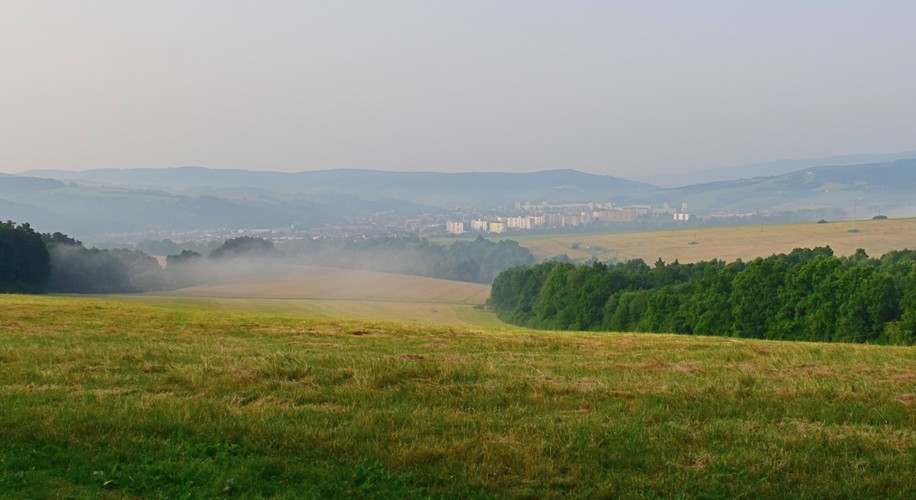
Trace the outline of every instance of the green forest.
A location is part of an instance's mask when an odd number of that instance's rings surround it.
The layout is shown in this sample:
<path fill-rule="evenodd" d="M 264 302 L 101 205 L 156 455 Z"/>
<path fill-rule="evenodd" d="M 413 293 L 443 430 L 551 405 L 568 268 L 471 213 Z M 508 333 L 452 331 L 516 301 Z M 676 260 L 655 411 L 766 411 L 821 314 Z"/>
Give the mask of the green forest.
<path fill-rule="evenodd" d="M 0 292 L 11 293 L 29 293 L 42 292 L 49 277 L 51 268 L 50 256 L 41 235 L 34 231 L 28 223 L 17 225 L 11 221 L 0 222 Z"/>
<path fill-rule="evenodd" d="M 690 264 L 656 262 L 653 267 L 640 260 L 614 264 L 574 265 L 557 261 L 511 268 L 495 278 L 488 306 L 505 322 L 538 329 L 647 332 L 712 335 L 764 339 L 896 344 L 912 345 L 916 339 L 916 250 L 893 251 L 879 258 L 870 258 L 862 249 L 847 257 L 837 257 L 829 247 L 818 247 L 741 262 L 704 261 Z"/>

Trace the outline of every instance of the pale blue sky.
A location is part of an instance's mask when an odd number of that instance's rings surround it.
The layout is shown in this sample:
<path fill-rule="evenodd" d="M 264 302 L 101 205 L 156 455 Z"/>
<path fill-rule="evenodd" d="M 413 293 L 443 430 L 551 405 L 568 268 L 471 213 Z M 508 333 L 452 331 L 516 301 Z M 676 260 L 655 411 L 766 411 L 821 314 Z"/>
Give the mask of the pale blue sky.
<path fill-rule="evenodd" d="M 525 171 L 564 168 L 628 177 L 793 158 L 916 150 L 916 1 L 553 1 L 165 1 L 75 1 L 5 0 L 0 5 L 0 173 L 39 168 L 168 167 L 184 165 L 290 171 L 345 167 L 413 171 Z"/>

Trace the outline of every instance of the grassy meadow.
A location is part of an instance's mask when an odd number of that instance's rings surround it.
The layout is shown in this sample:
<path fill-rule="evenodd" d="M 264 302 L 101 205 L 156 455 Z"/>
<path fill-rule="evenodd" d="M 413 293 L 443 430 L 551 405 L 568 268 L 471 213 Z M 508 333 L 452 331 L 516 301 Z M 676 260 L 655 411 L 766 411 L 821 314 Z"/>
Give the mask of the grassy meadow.
<path fill-rule="evenodd" d="M 454 326 L 498 330 L 515 328 L 500 321 L 495 315 L 477 305 L 436 302 L 379 300 L 354 300 L 325 298 L 303 299 L 281 299 L 187 296 L 177 294 L 172 296 L 160 295 L 120 296 L 119 300 L 147 304 L 155 304 L 164 307 L 187 310 L 202 308 L 230 313 L 257 311 L 261 314 L 316 320 L 385 322 L 409 325 L 427 325 Z"/>
<path fill-rule="evenodd" d="M 912 498 L 916 490 L 916 349 L 857 345 L 765 342 L 689 336 L 537 332 L 487 326 L 486 313 L 465 305 L 467 325 L 355 319 L 307 301 L 204 299 L 148 297 L 69 297 L 0 295 L 0 496 L 5 497 L 370 497 L 783 497 Z"/>
<path fill-rule="evenodd" d="M 879 256 L 889 251 L 916 247 L 916 219 L 841 221 L 824 224 L 811 223 L 746 226 L 621 233 L 594 233 L 567 235 L 510 236 L 532 252 L 537 259 L 548 259 L 563 253 L 574 259 L 588 259 L 594 256 L 600 260 L 616 259 L 623 261 L 640 258 L 652 265 L 660 256 L 665 262 L 672 262 L 676 259 L 683 263 L 715 259 L 730 262 L 740 258 L 746 261 L 758 257 L 787 252 L 799 247 L 810 248 L 829 245 L 837 255 L 851 255 L 859 248 L 864 248 L 870 256 Z"/>
<path fill-rule="evenodd" d="M 227 282 L 195 286 L 164 293 L 168 296 L 275 299 L 303 299 L 368 301 L 377 300 L 408 303 L 423 302 L 458 304 L 483 304 L 489 296 L 489 285 L 409 275 L 361 270 L 311 266 L 285 266 L 279 274 L 270 274 Z"/>

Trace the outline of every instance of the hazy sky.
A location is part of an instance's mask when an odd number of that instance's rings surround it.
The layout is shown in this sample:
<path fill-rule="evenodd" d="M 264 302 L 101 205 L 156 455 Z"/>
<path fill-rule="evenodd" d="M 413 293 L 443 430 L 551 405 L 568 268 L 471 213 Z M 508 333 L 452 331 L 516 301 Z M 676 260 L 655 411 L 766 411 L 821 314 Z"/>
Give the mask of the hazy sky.
<path fill-rule="evenodd" d="M 773 160 L 916 150 L 916 1 L 775 0 L 765 1 L 362 1 L 76 1 L 2 0 L 0 10 L 0 173 L 38 168 L 167 167 L 183 165 L 289 171 L 346 167 L 411 171 L 529 171 L 564 167 L 619 176 L 684 171 Z"/>

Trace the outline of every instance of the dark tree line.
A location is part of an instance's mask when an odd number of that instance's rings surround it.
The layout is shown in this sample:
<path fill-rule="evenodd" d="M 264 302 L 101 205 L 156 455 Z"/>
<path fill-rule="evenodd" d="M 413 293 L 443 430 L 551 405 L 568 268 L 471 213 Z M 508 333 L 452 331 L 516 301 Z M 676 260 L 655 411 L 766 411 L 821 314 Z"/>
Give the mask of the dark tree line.
<path fill-rule="evenodd" d="M 470 241 L 458 241 L 446 246 L 433 244 L 417 237 L 386 237 L 351 240 L 337 239 L 307 240 L 288 244 L 280 248 L 288 255 L 303 259 L 311 264 L 408 274 L 479 283 L 490 283 L 501 272 L 514 266 L 533 264 L 534 259 L 529 250 L 510 240 L 496 242 L 480 237 Z"/>
<path fill-rule="evenodd" d="M 233 266 L 229 271 L 227 262 L 233 259 L 245 257 L 262 257 L 274 255 L 275 250 L 271 242 L 260 238 L 242 237 L 227 240 L 205 257 L 196 252 L 187 250 L 166 258 L 167 266 L 163 269 L 156 259 L 140 251 L 127 249 L 106 249 L 86 248 L 80 242 L 59 233 L 44 236 L 51 257 L 51 271 L 47 286 L 47 291 L 61 293 L 130 293 L 166 290 L 202 283 L 213 277 L 225 277 L 239 270 Z"/>
<path fill-rule="evenodd" d="M 47 285 L 47 291 L 58 293 L 130 293 L 160 290 L 164 288 L 166 280 L 161 267 L 155 258 L 138 251 L 125 249 L 105 249 L 87 248 L 78 242 L 72 243 L 49 242 L 47 246 L 51 256 L 51 272 Z"/>
<path fill-rule="evenodd" d="M 0 292 L 7 293 L 37 293 L 42 292 L 51 272 L 50 256 L 40 235 L 33 230 L 27 222 L 17 226 L 13 221 L 0 222 Z"/>
<path fill-rule="evenodd" d="M 276 249 L 271 241 L 256 237 L 243 236 L 227 240 L 220 246 L 210 252 L 209 257 L 216 259 L 224 259 L 242 257 L 267 257 L 275 255 Z"/>
<path fill-rule="evenodd" d="M 546 329 L 653 332 L 731 336 L 766 339 L 910 344 L 916 343 L 916 250 L 893 251 L 880 258 L 869 258 L 862 249 L 848 257 L 835 257 L 830 247 L 803 249 L 746 262 L 726 263 L 716 260 L 688 264 L 656 262 L 653 267 L 640 260 L 610 265 L 597 262 L 587 267 L 558 262 L 512 268 L 500 274 L 493 283 L 489 304 L 502 320 L 518 325 Z"/>

